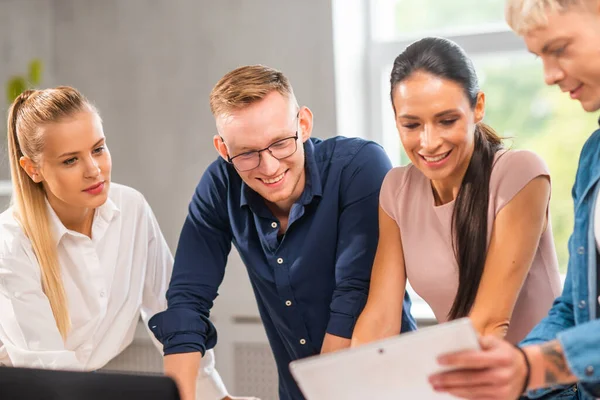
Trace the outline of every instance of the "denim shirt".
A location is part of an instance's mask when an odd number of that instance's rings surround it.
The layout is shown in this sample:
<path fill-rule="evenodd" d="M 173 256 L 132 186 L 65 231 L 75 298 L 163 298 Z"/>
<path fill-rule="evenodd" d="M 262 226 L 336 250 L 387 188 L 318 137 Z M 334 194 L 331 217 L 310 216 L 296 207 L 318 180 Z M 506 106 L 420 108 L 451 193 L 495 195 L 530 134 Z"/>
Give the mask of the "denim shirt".
<path fill-rule="evenodd" d="M 524 340 L 520 345 L 524 346 L 558 339 L 562 346 L 568 366 L 580 383 L 576 385 L 531 391 L 527 394 L 529 399 L 577 399 L 588 400 L 600 397 L 600 320 L 596 314 L 596 304 L 598 300 L 597 281 L 597 255 L 594 231 L 594 210 L 600 189 L 600 130 L 596 130 L 588 139 L 581 152 L 575 183 L 572 190 L 575 209 L 574 231 L 569 240 L 569 257 L 568 270 L 562 295 L 556 299 L 547 317 L 540 322 Z"/>

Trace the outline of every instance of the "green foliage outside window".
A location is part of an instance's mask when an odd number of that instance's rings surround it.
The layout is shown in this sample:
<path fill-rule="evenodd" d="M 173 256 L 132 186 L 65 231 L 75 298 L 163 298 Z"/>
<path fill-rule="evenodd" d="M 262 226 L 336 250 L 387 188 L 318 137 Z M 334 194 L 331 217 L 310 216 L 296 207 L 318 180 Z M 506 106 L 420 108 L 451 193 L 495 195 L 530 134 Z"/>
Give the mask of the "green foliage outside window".
<path fill-rule="evenodd" d="M 549 87 L 544 84 L 541 62 L 531 62 L 512 63 L 510 68 L 491 65 L 484 68 L 485 76 L 482 86 L 487 95 L 488 105 L 485 120 L 502 135 L 516 137 L 512 141 L 513 147 L 532 150 L 541 156 L 548 164 L 552 179 L 551 219 L 556 247 L 562 272 L 566 272 L 568 258 L 567 243 L 573 228 L 573 205 L 571 196 L 579 155 L 583 144 L 593 131 L 598 128 L 597 115 L 585 113 L 578 102 L 571 100 L 567 93 L 561 93 L 558 87 Z"/>

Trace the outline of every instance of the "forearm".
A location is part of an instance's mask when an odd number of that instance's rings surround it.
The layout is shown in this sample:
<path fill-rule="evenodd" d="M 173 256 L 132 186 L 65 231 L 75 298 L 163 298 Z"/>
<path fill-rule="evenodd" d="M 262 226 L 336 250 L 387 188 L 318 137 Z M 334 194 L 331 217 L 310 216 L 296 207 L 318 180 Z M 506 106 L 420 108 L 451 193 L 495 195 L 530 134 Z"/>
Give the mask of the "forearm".
<path fill-rule="evenodd" d="M 180 394 L 182 400 L 195 400 L 196 386 L 196 381 L 201 360 L 201 352 L 191 352 L 189 353 L 182 353 L 167 355 L 164 358 L 164 371 L 166 375 L 174 379 L 177 384 Z"/>
<path fill-rule="evenodd" d="M 567 364 L 563 349 L 558 339 L 539 345 L 528 346 L 523 349 L 527 355 L 531 367 L 530 378 L 528 389 L 530 390 L 564 384 L 568 384 L 577 382 L 577 377 L 573 375 Z"/>
<path fill-rule="evenodd" d="M 322 354 L 333 352 L 344 349 L 350 347 L 351 343 L 351 339 L 349 339 L 327 333 L 326 332 L 324 339 L 321 351 Z"/>
<path fill-rule="evenodd" d="M 367 306 L 357 321 L 353 334 L 351 342 L 351 347 L 355 347 L 364 344 L 382 339 L 399 334 L 401 329 L 401 312 L 396 315 L 389 315 L 389 313 L 383 312 L 381 307 L 377 308 L 371 308 Z"/>

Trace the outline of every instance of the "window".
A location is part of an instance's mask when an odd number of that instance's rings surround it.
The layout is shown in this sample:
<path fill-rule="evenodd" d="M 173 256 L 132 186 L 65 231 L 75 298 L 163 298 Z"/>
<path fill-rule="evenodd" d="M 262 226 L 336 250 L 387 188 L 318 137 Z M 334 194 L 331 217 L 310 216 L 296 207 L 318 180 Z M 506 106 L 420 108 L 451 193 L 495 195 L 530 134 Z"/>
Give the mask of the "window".
<path fill-rule="evenodd" d="M 584 113 L 578 103 L 571 100 L 557 89 L 544 84 L 541 62 L 528 52 L 521 40 L 509 30 L 503 20 L 504 0 L 369 0 L 371 26 L 368 42 L 370 94 L 371 107 L 370 131 L 376 133 L 370 137 L 383 145 L 394 163 L 399 166 L 408 162 L 399 142 L 389 98 L 389 75 L 393 60 L 410 42 L 426 36 L 444 36 L 460 44 L 474 61 L 482 89 L 486 94 L 486 122 L 500 134 L 511 139 L 506 142 L 507 146 L 532 150 L 544 158 L 550 168 L 552 181 L 551 220 L 561 271 L 565 273 L 568 260 L 567 243 L 573 224 L 573 207 L 570 195 L 581 147 L 592 131 L 597 128 L 596 116 Z"/>
<path fill-rule="evenodd" d="M 440 35 L 464 33 L 476 33 L 500 27 L 506 28 L 503 16 L 505 0 L 455 0 L 451 1 L 435 0 L 371 0 L 371 15 L 372 37 L 377 41 L 392 41 L 405 38 L 426 36 L 430 34 Z"/>

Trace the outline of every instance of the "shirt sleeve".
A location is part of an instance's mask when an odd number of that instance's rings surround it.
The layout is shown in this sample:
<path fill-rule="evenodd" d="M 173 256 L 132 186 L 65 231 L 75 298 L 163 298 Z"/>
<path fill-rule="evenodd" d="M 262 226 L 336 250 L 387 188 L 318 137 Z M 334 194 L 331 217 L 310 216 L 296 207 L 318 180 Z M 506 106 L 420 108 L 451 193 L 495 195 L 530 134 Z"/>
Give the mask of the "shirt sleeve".
<path fill-rule="evenodd" d="M 557 339 L 558 334 L 575 326 L 575 321 L 573 312 L 571 270 L 569 267 L 562 294 L 554 302 L 547 316 L 539 322 L 527 336 L 519 345 L 522 347 L 532 345 L 538 345 L 553 340 Z M 536 399 L 554 392 L 565 390 L 569 390 L 569 385 L 564 386 L 560 385 L 547 388 L 538 389 L 528 392 L 529 398 Z"/>
<path fill-rule="evenodd" d="M 556 339 L 559 333 L 575 326 L 575 317 L 573 311 L 573 295 L 572 270 L 574 269 L 569 266 L 565 280 L 562 294 L 555 300 L 547 316 L 539 322 L 519 345 L 525 346 L 544 343 Z"/>
<path fill-rule="evenodd" d="M 577 378 L 580 383 L 592 383 L 600 381 L 600 360 L 595 349 L 600 349 L 600 320 L 596 319 L 585 323 L 576 325 L 573 309 L 573 301 L 572 266 L 569 265 L 562 295 L 557 298 L 549 312 L 548 316 L 544 318 L 520 344 L 522 346 L 541 344 L 553 340 L 558 339 L 562 346 L 569 369 Z M 570 392 L 570 385 L 560 386 L 534 390 L 528 393 L 529 398 L 540 398 L 552 392 L 555 396 L 560 390 Z"/>
<path fill-rule="evenodd" d="M 66 349 L 61 335 L 56 324 L 49 301 L 42 289 L 41 280 L 39 273 L 39 265 L 33 254 L 27 254 L 26 249 L 17 247 L 14 253 L 9 255 L 0 254 L 0 345 L 4 346 L 13 367 L 21 367 L 51 369 L 84 370 L 85 360 L 80 360 L 75 352 Z"/>
<path fill-rule="evenodd" d="M 530 151 L 522 150 L 511 150 L 499 155 L 495 162 L 490 179 L 491 192 L 493 192 L 495 214 L 497 215 L 501 209 L 505 207 L 529 182 L 539 176 L 545 176 L 550 178 L 549 170 L 544 160 L 536 154 Z"/>
<path fill-rule="evenodd" d="M 340 195 L 341 199 L 339 214 L 337 249 L 335 271 L 336 284 L 330 307 L 330 318 L 327 329 L 327 333 L 346 338 L 351 338 L 355 323 L 366 302 L 372 266 L 378 241 L 378 218 L 379 196 L 382 181 L 392 166 L 382 147 L 374 143 L 367 143 L 356 155 L 342 174 Z"/>
<path fill-rule="evenodd" d="M 398 194 L 402 186 L 405 181 L 404 177 L 408 167 L 395 167 L 386 174 L 381 186 L 379 204 L 385 213 L 398 223 L 399 221 L 397 213 Z"/>
<path fill-rule="evenodd" d="M 147 220 L 148 226 L 148 259 L 141 311 L 142 318 L 147 328 L 150 317 L 167 308 L 166 293 L 173 266 L 173 257 L 159 226 L 154 214 L 145 199 L 143 199 L 144 211 L 144 216 Z M 196 385 L 197 391 L 197 398 L 220 400 L 229 394 L 218 372 L 215 368 L 215 359 L 213 350 L 207 350 L 202 359 Z M 149 332 L 154 344 L 162 353 L 163 345 Z"/>
<path fill-rule="evenodd" d="M 600 348 L 599 337 L 596 333 L 600 330 L 600 320 L 594 321 L 576 326 L 574 310 L 574 301 L 573 276 L 575 267 L 570 258 L 562 294 L 555 301 L 547 316 L 539 322 L 520 344 L 520 346 L 537 345 L 556 339 L 560 341 L 569 367 L 579 381 L 592 380 L 598 380 L 598 371 L 591 377 L 585 376 L 585 369 L 590 366 L 589 350 L 593 348 Z M 553 387 L 534 390 L 527 393 L 529 398 L 540 398 L 550 393 L 558 398 L 559 392 L 566 391 L 572 395 L 570 385 L 561 385 Z M 572 189 L 573 204 L 578 203 L 577 182 Z M 569 240 L 569 252 L 573 255 L 573 235 Z M 588 349 L 587 358 L 581 350 Z M 580 163 L 576 179 L 579 177 Z M 597 362 L 595 367 L 600 368 Z"/>
<path fill-rule="evenodd" d="M 210 312 L 219 287 L 223 279 L 227 257 L 231 248 L 232 235 L 228 219 L 227 204 L 227 177 L 225 172 L 219 170 L 218 162 L 214 162 L 206 171 L 197 187 L 189 207 L 189 211 L 182 230 L 175 258 L 172 276 L 167 293 L 168 309 L 151 317 L 149 322 L 150 330 L 163 345 L 165 355 L 198 351 L 204 354 L 206 350 L 215 347 L 217 340 L 216 330 L 209 318 Z"/>

